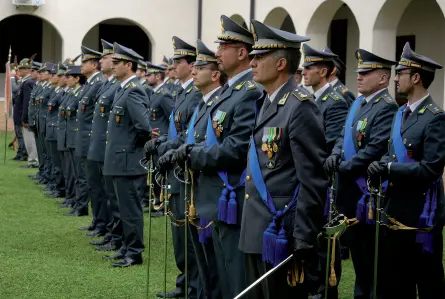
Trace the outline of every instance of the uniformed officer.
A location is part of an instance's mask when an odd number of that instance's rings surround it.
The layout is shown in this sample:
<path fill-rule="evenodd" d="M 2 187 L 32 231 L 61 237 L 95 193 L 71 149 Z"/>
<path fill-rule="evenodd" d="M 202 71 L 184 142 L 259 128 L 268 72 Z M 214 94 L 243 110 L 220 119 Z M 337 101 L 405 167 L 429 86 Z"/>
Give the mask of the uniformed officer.
<path fill-rule="evenodd" d="M 62 161 L 57 146 L 58 118 L 60 104 L 62 100 L 62 96 L 64 95 L 64 89 L 66 83 L 63 77 L 66 70 L 66 67 L 61 63 L 53 66 L 51 82 L 55 86 L 52 97 L 49 100 L 47 105 L 46 134 L 46 139 L 52 162 L 52 174 L 54 186 L 51 193 L 47 194 L 47 196 L 52 198 L 65 197 L 65 184 L 62 169 Z"/>
<path fill-rule="evenodd" d="M 136 74 L 140 81 L 139 82 L 142 87 L 143 87 L 147 94 L 148 98 L 150 98 L 153 92 L 153 90 L 146 78 L 147 68 L 147 62 L 146 62 L 142 60 L 138 61 L 138 68 Z"/>
<path fill-rule="evenodd" d="M 33 96 L 34 92 L 37 88 L 37 84 L 39 81 L 37 69 L 40 68 L 41 64 L 33 60 L 31 63 L 31 78 L 34 82 L 34 83 L 27 101 L 24 102 L 22 117 L 23 132 L 23 136 L 27 153 L 28 153 L 28 162 L 26 166 L 28 168 L 37 168 L 38 164 L 37 151 L 35 138 L 34 127 L 30 125 L 29 118 L 30 110 L 34 109 Z"/>
<path fill-rule="evenodd" d="M 13 110 L 14 130 L 18 143 L 18 149 L 15 156 L 12 160 L 26 161 L 28 157 L 23 136 L 23 125 L 22 120 L 25 108 L 28 105 L 30 94 L 34 84 L 30 74 L 31 67 L 31 63 L 32 59 L 24 58 L 26 59 L 21 60 L 17 68 L 17 74 L 21 79 L 19 80 L 20 84 L 15 97 L 13 97 Z"/>
<path fill-rule="evenodd" d="M 254 124 L 254 102 L 262 96 L 262 90 L 252 79 L 253 75 L 249 65 L 250 61 L 249 55 L 253 42 L 253 36 L 251 32 L 226 16 L 221 15 L 221 34 L 217 37 L 218 49 L 216 54 L 219 70 L 226 73 L 228 77 L 228 82 L 223 88 L 218 99 L 213 105 L 209 114 L 206 141 L 206 146 L 189 146 L 187 151 L 190 155 L 190 168 L 200 172 L 200 183 L 203 189 L 198 195 L 197 199 L 202 205 L 200 216 L 215 223 L 212 226 L 212 239 L 217 260 L 218 277 L 220 281 L 223 298 L 233 298 L 245 288 L 244 255 L 238 248 L 244 194 L 245 166 L 249 140 Z"/>
<path fill-rule="evenodd" d="M 207 48 L 207 47 L 201 40 L 197 40 L 197 59 L 192 72 L 194 85 L 200 89 L 203 95 L 203 99 L 196 108 L 185 135 L 184 144 L 174 153 L 173 160 L 179 165 L 183 165 L 187 157 L 188 146 L 196 144 L 196 146 L 205 146 L 207 125 L 208 125 L 209 114 L 213 105 L 219 100 L 219 89 L 227 82 L 227 76 L 219 70 L 215 53 Z M 189 212 L 191 224 L 189 227 L 192 242 L 198 267 L 199 275 L 203 292 L 203 298 L 221 298 L 221 292 L 218 278 L 216 257 L 211 239 L 212 223 L 200 215 L 203 207 L 200 201 L 193 201 L 200 192 L 206 192 L 206 187 L 199 184 L 199 175 L 197 172 L 194 179 L 193 190 L 194 194 L 193 199 L 190 203 L 190 207 Z M 195 208 L 197 215 L 193 215 Z"/>
<path fill-rule="evenodd" d="M 37 107 L 36 100 L 39 96 L 42 90 L 43 83 L 41 80 L 41 75 L 39 71 L 42 65 L 41 63 L 33 61 L 32 65 L 33 69 L 32 73 L 36 76 L 36 83 L 32 91 L 28 108 L 28 117 L 25 121 L 28 125 L 30 130 L 33 134 L 34 141 L 33 145 L 37 154 L 38 165 L 39 171 L 34 175 L 30 175 L 30 179 L 31 178 L 38 181 L 43 178 L 43 164 L 40 160 L 42 156 L 38 139 L 38 131 L 36 125 L 36 112 Z M 25 136 L 25 144 L 27 147 L 31 146 L 31 138 L 27 140 Z M 27 116 L 22 116 L 25 118 Z"/>
<path fill-rule="evenodd" d="M 143 234 L 143 214 L 140 202 L 140 187 L 143 183 L 146 173 L 139 162 L 144 154 L 144 144 L 150 137 L 151 128 L 149 124 L 148 109 L 148 99 L 135 74 L 138 61 L 143 58 L 132 50 L 114 42 L 113 65 L 113 74 L 121 83 L 117 90 L 113 101 L 109 118 L 104 164 L 104 175 L 112 176 L 113 184 L 116 194 L 123 230 L 122 246 L 116 253 L 105 258 L 119 260 L 111 265 L 117 267 L 126 267 L 142 263 L 142 253 L 144 249 Z"/>
<path fill-rule="evenodd" d="M 330 154 L 342 130 L 348 110 L 348 106 L 344 98 L 334 90 L 328 81 L 328 77 L 333 71 L 335 66 L 334 62 L 338 55 L 321 51 L 312 48 L 307 44 L 303 44 L 303 51 L 304 55 L 303 72 L 304 82 L 305 86 L 311 86 L 314 91 L 315 101 L 323 116 L 323 120 L 328 154 Z M 311 278 L 314 280 L 314 288 L 309 292 L 314 294 L 314 298 L 323 298 L 325 289 L 327 243 L 325 240 L 319 240 L 322 242 L 318 252 L 319 258 L 319 265 L 309 270 Z M 338 298 L 338 289 L 337 287 L 341 277 L 341 260 L 339 243 L 336 242 L 335 270 L 337 281 L 337 285 L 329 289 L 328 298 Z M 325 211 L 325 217 L 329 216 L 329 207 L 328 205 L 330 198 L 326 198 Z"/>
<path fill-rule="evenodd" d="M 170 116 L 174 106 L 174 100 L 168 87 L 165 82 L 165 74 L 166 68 L 148 63 L 147 66 L 147 82 L 153 89 L 153 94 L 150 98 L 149 110 L 150 120 L 150 124 L 153 129 L 152 136 L 156 137 L 168 134 L 169 116 Z"/>
<path fill-rule="evenodd" d="M 80 157 L 75 155 L 78 129 L 78 122 L 77 118 L 78 106 L 81 99 L 82 90 L 86 80 L 85 76 L 81 72 L 81 67 L 74 65 L 76 58 L 68 68 L 66 75 L 67 86 L 71 88 L 70 96 L 66 104 L 66 146 L 69 150 L 70 163 L 74 173 L 75 183 L 75 192 L 76 194 L 74 202 L 71 206 L 71 210 L 64 215 L 71 216 L 83 216 L 88 215 L 87 206 L 82 209 L 79 209 L 77 203 L 82 201 L 79 200 L 81 193 L 79 193 L 79 189 L 84 182 L 79 181 L 78 173 L 81 162 L 79 161 Z M 82 187 L 85 188 L 84 184 Z"/>
<path fill-rule="evenodd" d="M 182 143 L 183 137 L 197 105 L 202 99 L 202 93 L 194 86 L 192 74 L 193 67 L 196 60 L 196 48 L 175 36 L 172 39 L 174 51 L 173 62 L 173 69 L 176 76 L 180 81 L 181 85 L 175 89 L 178 91 L 175 97 L 175 105 L 170 117 L 170 123 L 167 137 L 162 136 L 154 141 L 154 146 L 146 147 L 149 154 L 155 153 L 160 157 L 158 162 L 162 168 L 172 170 L 171 159 L 174 152 Z M 191 242 L 188 243 L 189 247 L 186 253 L 184 252 L 185 245 L 185 228 L 172 225 L 172 235 L 176 264 L 180 272 L 176 280 L 176 288 L 165 295 L 168 298 L 182 297 L 187 290 L 184 284 L 185 258 L 185 254 L 188 255 L 189 281 L 190 283 L 188 291 L 190 297 L 195 298 L 200 294 L 197 294 L 198 282 L 198 270 L 196 264 L 194 251 Z M 180 220 L 184 220 L 184 188 L 181 189 L 179 181 L 175 177 L 171 170 L 168 174 L 169 183 L 171 186 L 169 203 L 171 211 L 175 219 Z M 163 297 L 164 293 L 158 293 L 157 297 Z"/>
<path fill-rule="evenodd" d="M 48 62 L 41 66 L 43 67 L 38 71 L 40 71 L 42 79 L 45 83 L 44 84 L 42 92 L 37 100 L 37 108 L 36 119 L 38 134 L 38 141 L 41 147 L 43 156 L 44 174 L 44 180 L 37 182 L 40 184 L 45 184 L 44 190 L 50 190 L 53 186 L 47 184 L 52 184 L 51 180 L 52 178 L 51 171 L 52 167 L 50 153 L 46 141 L 46 128 L 47 106 L 48 101 L 50 98 L 55 87 L 50 81 L 51 77 L 51 74 L 54 64 Z"/>
<path fill-rule="evenodd" d="M 121 246 L 122 226 L 120 222 L 119 209 L 113 185 L 112 177 L 103 175 L 107 128 L 111 107 L 116 91 L 119 86 L 119 81 L 113 76 L 112 69 L 113 64 L 111 59 L 113 52 L 113 45 L 102 39 L 103 52 L 100 62 L 102 75 L 106 78 L 106 82 L 102 86 L 97 93 L 92 123 L 91 136 L 87 160 L 88 170 L 90 174 L 90 183 L 93 192 L 92 197 L 92 201 L 95 224 L 95 229 L 100 232 L 106 232 L 104 239 L 99 242 L 92 242 L 93 245 L 100 245 L 99 250 L 116 250 Z M 113 234 L 113 226 L 117 226 L 114 231 L 118 230 L 118 233 Z"/>
<path fill-rule="evenodd" d="M 22 121 L 28 119 L 28 108 L 32 90 L 35 83 L 30 74 L 32 65 L 32 60 L 26 58 L 21 61 L 17 67 L 17 75 L 21 77 L 19 88 L 16 95 L 13 100 L 14 104 L 13 115 L 15 135 L 18 141 L 18 150 L 15 159 L 16 160 L 26 161 L 28 158 L 28 165 L 34 165 L 37 163 L 35 153 L 32 161 L 28 154 L 24 139 L 25 131 L 29 130 L 27 122 Z"/>
<path fill-rule="evenodd" d="M 265 92 L 260 100 L 256 102 L 255 126 L 250 143 L 247 165 L 246 190 L 239 247 L 245 254 L 245 267 L 247 283 L 251 284 L 266 272 L 286 258 L 293 249 L 294 259 L 290 264 L 281 268 L 248 293 L 248 298 L 307 298 L 307 290 L 303 284 L 291 287 L 287 284 L 296 283 L 288 275 L 288 270 L 295 272 L 305 272 L 302 263 L 316 248 L 316 239 L 318 231 L 322 224 L 322 214 L 328 181 L 322 167 L 326 154 L 326 147 L 322 116 L 312 97 L 298 86 L 293 76 L 300 61 L 300 44 L 309 38 L 276 29 L 253 20 L 252 26 L 255 42 L 251 54 L 255 55 L 251 63 L 254 81 L 264 85 Z"/>
<path fill-rule="evenodd" d="M 346 70 L 346 65 L 341 60 L 338 56 L 334 59 L 334 63 L 335 67 L 332 72 L 329 76 L 329 81 L 332 86 L 333 86 L 334 90 L 341 94 L 344 98 L 348 104 L 349 108 L 352 104 L 352 103 L 355 99 L 355 95 L 341 82 L 339 78 L 340 74 Z M 330 48 L 327 47 L 322 50 L 327 53 L 334 54 L 330 49 Z"/>
<path fill-rule="evenodd" d="M 65 193 L 65 198 L 60 207 L 71 207 L 75 202 L 76 195 L 75 190 L 75 172 L 71 164 L 70 153 L 67 144 L 67 105 L 72 93 L 72 88 L 67 83 L 67 72 L 69 71 L 70 61 L 65 65 L 66 69 L 61 80 L 60 79 L 59 84 L 63 89 L 63 93 L 58 101 L 59 104 L 57 126 L 57 150 L 59 151 L 62 171 L 64 177 Z"/>
<path fill-rule="evenodd" d="M 82 59 L 81 68 L 82 75 L 86 76 L 86 83 L 81 89 L 79 95 L 80 99 L 78 103 L 77 112 L 77 128 L 75 156 L 77 160 L 77 183 L 76 202 L 75 209 L 79 210 L 79 214 L 88 215 L 88 203 L 90 199 L 95 200 L 98 193 L 101 192 L 102 188 L 97 189 L 97 184 L 89 185 L 95 179 L 92 174 L 88 172 L 89 167 L 87 157 L 89 148 L 92 124 L 94 108 L 97 100 L 96 95 L 98 91 L 104 83 L 104 79 L 100 71 L 100 66 L 99 61 L 101 57 L 102 53 L 90 49 L 84 46 L 81 46 Z M 105 231 L 96 230 L 87 234 L 87 236 L 100 236 L 105 234 Z M 95 216 L 93 211 L 93 223 L 95 223 Z M 92 204 L 92 208 L 95 209 L 95 204 Z"/>
<path fill-rule="evenodd" d="M 369 204 L 370 196 L 366 182 L 366 170 L 370 163 L 381 158 L 386 151 L 387 142 L 390 134 L 392 117 L 397 110 L 398 105 L 390 95 L 387 88 L 390 82 L 391 66 L 396 63 L 359 48 L 354 54 L 358 61 L 357 74 L 358 91 L 363 95 L 355 100 L 349 111 L 341 137 L 337 141 L 332 153 L 326 161 L 324 167 L 328 174 L 338 171 L 338 189 L 336 197 L 336 203 L 338 210 L 350 219 L 356 217 L 360 223 L 347 229 L 344 240 L 350 249 L 356 277 L 354 292 L 354 298 L 371 298 L 373 285 L 374 230 L 375 214 Z"/>
<path fill-rule="evenodd" d="M 399 109 L 393 121 L 388 153 L 380 161 L 374 162 L 367 168 L 376 188 L 380 179 L 390 181 L 385 200 L 385 212 L 396 221 L 383 217 L 389 225 L 401 230 L 394 230 L 384 227 L 383 246 L 380 252 L 379 275 L 379 298 L 421 298 L 445 298 L 445 286 L 443 264 L 443 237 L 442 232 L 445 219 L 445 203 L 442 176 L 445 163 L 445 113 L 427 92 L 434 79 L 436 69 L 442 69 L 441 65 L 429 58 L 414 52 L 408 42 L 404 47 L 402 55 L 397 67 L 395 80 L 398 92 L 407 95 L 408 103 Z M 402 230 L 408 227 L 414 230 Z M 416 228 L 428 230 L 422 232 Z"/>

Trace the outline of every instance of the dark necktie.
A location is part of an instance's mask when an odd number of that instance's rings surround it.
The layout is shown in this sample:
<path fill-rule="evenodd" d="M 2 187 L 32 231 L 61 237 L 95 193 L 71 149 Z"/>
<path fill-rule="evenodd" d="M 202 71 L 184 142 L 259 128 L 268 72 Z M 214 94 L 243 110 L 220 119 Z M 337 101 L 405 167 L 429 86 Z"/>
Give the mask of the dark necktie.
<path fill-rule="evenodd" d="M 404 111 L 403 113 L 402 126 L 404 125 L 411 114 L 412 112 L 410 108 L 411 107 L 407 107 Z"/>
<path fill-rule="evenodd" d="M 366 98 L 362 99 L 360 108 L 364 107 L 367 103 L 366 99 L 364 99 Z"/>
<path fill-rule="evenodd" d="M 262 119 L 263 115 L 264 116 L 267 109 L 270 106 L 271 102 L 269 96 L 267 95 L 264 100 L 263 107 L 263 108 L 260 119 Z"/>
<path fill-rule="evenodd" d="M 222 95 L 229 87 L 228 83 L 225 83 L 221 89 L 220 95 Z"/>

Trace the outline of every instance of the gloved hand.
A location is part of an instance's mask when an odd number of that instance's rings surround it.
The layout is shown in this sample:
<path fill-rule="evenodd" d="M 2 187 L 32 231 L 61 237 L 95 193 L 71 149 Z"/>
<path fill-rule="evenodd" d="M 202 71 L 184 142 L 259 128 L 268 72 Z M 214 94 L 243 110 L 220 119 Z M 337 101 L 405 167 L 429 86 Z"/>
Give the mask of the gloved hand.
<path fill-rule="evenodd" d="M 368 175 L 371 179 L 371 181 L 376 182 L 380 177 L 382 182 L 386 181 L 389 175 L 388 170 L 388 163 L 381 161 L 373 161 L 369 166 L 367 170 Z"/>
<path fill-rule="evenodd" d="M 176 150 L 169 150 L 162 156 L 158 159 L 159 169 L 160 167 L 160 173 L 164 173 L 169 170 L 171 170 L 173 165 L 172 162 L 172 158 L 175 151 Z"/>
<path fill-rule="evenodd" d="M 331 154 L 326 160 L 323 166 L 326 172 L 326 173 L 331 174 L 336 171 L 338 171 L 338 169 L 340 162 L 340 156 L 336 154 Z"/>
<path fill-rule="evenodd" d="M 145 154 L 148 159 L 149 157 L 149 156 L 156 153 L 156 150 L 159 145 L 160 145 L 161 141 L 158 139 L 153 139 L 148 141 L 147 141 L 144 146 Z"/>
<path fill-rule="evenodd" d="M 183 144 L 176 150 L 172 158 L 172 163 L 177 163 L 180 165 L 184 163 L 187 159 L 188 158 L 188 154 L 190 153 L 194 146 L 193 144 Z"/>

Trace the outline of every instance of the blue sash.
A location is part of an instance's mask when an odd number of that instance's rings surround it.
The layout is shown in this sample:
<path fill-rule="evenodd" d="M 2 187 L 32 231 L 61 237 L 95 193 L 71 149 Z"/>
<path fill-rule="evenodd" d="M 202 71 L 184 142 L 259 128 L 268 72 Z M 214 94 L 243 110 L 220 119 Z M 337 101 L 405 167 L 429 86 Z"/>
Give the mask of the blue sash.
<path fill-rule="evenodd" d="M 366 180 L 365 176 L 361 176 L 356 179 L 356 183 L 362 193 L 362 196 L 357 204 L 356 217 L 360 222 L 365 222 L 368 224 L 375 224 L 375 200 L 368 189 Z M 360 107 L 361 103 L 364 98 L 365 97 L 361 96 L 354 101 L 347 117 L 344 132 L 343 148 L 344 152 L 344 157 L 346 161 L 350 160 L 354 156 L 357 154 L 353 141 L 353 129 L 352 127 L 354 118 Z M 388 183 L 387 181 L 382 184 L 382 188 L 383 192 L 386 190 Z M 367 202 L 365 201 L 370 200 Z"/>
<path fill-rule="evenodd" d="M 173 140 L 176 139 L 177 135 L 177 131 L 175 126 L 174 115 L 175 109 L 173 109 L 170 115 L 169 124 L 168 132 L 168 136 L 169 140 Z"/>
<path fill-rule="evenodd" d="M 262 260 L 275 266 L 288 257 L 288 241 L 283 221 L 284 217 L 287 213 L 295 208 L 297 201 L 297 196 L 300 188 L 300 184 L 297 185 L 292 198 L 288 205 L 282 210 L 277 211 L 272 198 L 270 194 L 267 190 L 267 188 L 263 178 L 257 155 L 255 142 L 254 142 L 253 136 L 250 141 L 250 145 L 248 162 L 248 166 L 251 172 L 253 182 L 261 198 L 268 210 L 273 216 L 273 218 L 269 226 L 263 234 Z"/>
<path fill-rule="evenodd" d="M 219 199 L 218 212 L 218 220 L 224 222 L 228 224 L 237 224 L 237 209 L 236 194 L 235 189 L 236 189 L 245 185 L 246 168 L 241 175 L 239 183 L 235 186 L 230 185 L 228 178 L 227 172 L 223 171 L 218 171 L 219 176 L 223 182 L 225 187 L 222 191 L 221 196 Z M 206 146 L 212 146 L 219 143 L 218 141 L 211 122 L 211 118 L 209 115 L 206 131 Z M 227 198 L 229 195 L 229 201 Z"/>
<path fill-rule="evenodd" d="M 201 217 L 200 218 L 200 227 L 206 229 L 202 229 L 198 230 L 199 238 L 200 243 L 205 244 L 209 244 L 212 237 L 212 232 L 210 224 L 209 226 L 210 221 Z M 189 144 L 195 144 L 196 140 L 194 135 L 195 131 L 195 123 L 196 119 L 199 109 L 199 104 L 195 109 L 188 127 L 186 143 Z"/>
<path fill-rule="evenodd" d="M 406 108 L 406 104 L 398 110 L 394 124 L 391 137 L 395 154 L 399 163 L 413 163 L 417 161 L 409 157 L 407 150 L 403 142 L 403 138 L 401 134 L 401 128 L 403 113 Z M 432 183 L 426 194 L 426 200 L 421 214 L 419 220 L 419 228 L 432 228 L 434 225 L 435 217 L 435 213 L 437 206 L 437 184 L 440 179 L 437 181 Z M 433 253 L 433 236 L 431 231 L 427 232 L 416 232 L 416 243 L 422 244 L 422 250 L 429 253 Z"/>

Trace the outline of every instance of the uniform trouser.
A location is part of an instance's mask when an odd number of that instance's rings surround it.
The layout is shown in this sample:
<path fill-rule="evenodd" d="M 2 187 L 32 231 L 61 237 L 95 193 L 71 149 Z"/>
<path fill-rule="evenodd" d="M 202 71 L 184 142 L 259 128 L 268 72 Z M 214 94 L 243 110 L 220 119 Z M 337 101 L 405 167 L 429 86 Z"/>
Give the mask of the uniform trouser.
<path fill-rule="evenodd" d="M 76 196 L 75 189 L 75 180 L 74 171 L 72 167 L 70 158 L 70 154 L 69 150 L 65 150 L 67 151 L 59 151 L 60 157 L 62 164 L 62 171 L 64 179 L 65 187 L 65 203 L 70 204 L 74 204 Z"/>
<path fill-rule="evenodd" d="M 379 254 L 378 285 L 378 298 L 385 299 L 392 298 L 414 299 L 445 298 L 445 285 L 443 263 L 443 237 L 442 233 L 443 227 L 440 226 L 433 229 L 433 253 L 422 252 L 422 245 L 416 243 L 416 232 L 402 231 L 403 230 L 395 231 L 382 227 L 381 234 L 381 244 Z"/>
<path fill-rule="evenodd" d="M 28 164 L 31 165 L 37 165 L 38 161 L 37 156 L 37 152 L 35 136 L 34 132 L 28 127 L 29 128 L 23 128 L 23 134 L 25 146 L 28 154 Z"/>
<path fill-rule="evenodd" d="M 50 146 L 48 139 L 47 141 L 45 137 L 44 143 L 45 143 L 47 157 L 47 161 L 46 168 L 47 166 L 48 175 L 52 184 L 55 184 L 54 169 L 54 165 L 52 157 L 51 144 Z"/>
<path fill-rule="evenodd" d="M 349 228 L 344 235 L 346 244 L 350 248 L 351 256 L 356 276 L 354 291 L 354 299 L 368 299 L 373 297 L 373 279 L 374 263 L 375 241 L 375 226 L 360 223 Z"/>
<path fill-rule="evenodd" d="M 219 221 L 216 221 L 212 227 L 212 237 L 215 254 L 218 257 L 217 262 L 218 276 L 222 293 L 224 299 L 232 299 L 246 287 L 244 267 L 244 254 L 238 249 L 238 245 L 240 236 L 240 226 L 236 225 L 229 225 Z"/>
<path fill-rule="evenodd" d="M 140 203 L 140 188 L 144 179 L 143 175 L 138 176 L 113 176 L 113 184 L 117 199 L 123 230 L 122 246 L 120 252 L 124 253 L 126 257 L 129 257 L 133 258 L 140 255 L 144 251 L 143 232 L 144 223 L 142 207 Z"/>
<path fill-rule="evenodd" d="M 294 287 L 290 287 L 287 282 L 288 270 L 295 265 L 293 261 L 290 261 L 277 270 L 256 287 L 250 290 L 245 297 L 249 299 L 265 299 L 288 298 L 293 298 L 298 299 L 302 298 L 306 299 L 308 296 L 307 286 L 305 282 L 298 284 Z M 263 262 L 261 254 L 245 254 L 244 261 L 245 259 L 245 271 L 247 283 L 249 286 L 273 267 L 271 264 Z"/>
<path fill-rule="evenodd" d="M 321 237 L 319 240 L 318 254 L 314 261 L 311 264 L 311 268 L 307 269 L 308 271 L 308 289 L 311 294 L 321 294 L 324 298 L 325 288 L 326 271 L 327 255 L 327 239 Z M 341 264 L 341 247 L 338 239 L 337 238 L 335 248 L 335 258 L 334 269 L 336 277 L 337 283 L 335 286 L 329 286 L 328 295 L 328 299 L 338 299 L 338 286 L 340 282 L 341 278 L 342 269 Z M 332 252 L 332 245 L 333 245 L 331 240 L 331 254 Z M 330 259 L 329 264 L 332 260 L 332 254 Z M 330 266 L 328 274 L 330 274 Z"/>
<path fill-rule="evenodd" d="M 62 170 L 62 162 L 60 157 L 60 153 L 57 149 L 57 141 L 47 141 L 51 155 L 52 167 L 52 171 L 53 183 L 55 184 L 55 188 L 54 190 L 59 192 L 64 195 L 65 191 L 65 183 Z"/>
<path fill-rule="evenodd" d="M 86 158 L 84 157 L 74 156 L 75 164 L 77 170 L 76 175 L 76 202 L 74 208 L 79 211 L 83 213 L 88 213 L 89 192 L 90 192 L 87 181 L 87 175 Z"/>
<path fill-rule="evenodd" d="M 176 287 L 185 291 L 185 278 L 184 274 L 185 270 L 185 226 L 177 226 L 172 224 L 171 227 L 173 244 L 175 259 L 177 267 L 180 272 L 176 280 Z M 189 290 L 188 290 L 190 297 L 197 298 L 197 294 L 199 286 L 198 268 L 196 264 L 194 248 L 192 242 L 191 243 L 192 237 L 189 231 L 188 236 L 189 241 L 187 244 L 188 274 Z M 176 220 L 184 220 L 184 201 L 179 194 L 172 194 L 169 200 L 169 208 Z"/>
<path fill-rule="evenodd" d="M 42 178 L 46 179 L 45 174 L 45 159 L 43 146 L 41 140 L 41 134 L 40 134 L 37 129 L 35 132 L 35 137 L 37 150 L 39 166 L 39 173 Z"/>
<path fill-rule="evenodd" d="M 94 161 L 90 160 L 86 160 L 87 170 L 87 176 L 89 188 L 91 191 L 90 195 L 91 201 L 92 212 L 96 230 L 103 232 L 107 231 L 106 230 L 106 226 L 110 220 L 110 216 L 108 206 L 108 201 L 105 183 L 105 181 L 102 170 L 103 170 L 103 162 Z"/>
<path fill-rule="evenodd" d="M 190 232 L 191 240 L 195 254 L 196 264 L 197 264 L 200 282 L 198 292 L 198 294 L 202 294 L 202 296 L 198 296 L 198 298 L 214 299 L 218 299 L 222 298 L 221 291 L 218 280 L 217 265 L 216 258 L 212 242 L 210 239 L 209 244 L 204 244 L 200 243 L 199 238 L 198 229 L 194 226 L 189 224 L 189 228 Z M 197 221 L 199 224 L 199 219 Z"/>
<path fill-rule="evenodd" d="M 104 176 L 105 185 L 105 189 L 107 194 L 108 206 L 107 204 L 110 220 L 106 226 L 107 232 L 103 239 L 113 242 L 118 248 L 122 245 L 122 237 L 123 231 L 122 222 L 120 218 L 120 215 L 118 203 L 116 195 L 114 188 L 112 176 Z M 101 166 L 103 171 L 103 163 Z"/>
<path fill-rule="evenodd" d="M 22 130 L 23 127 L 20 125 L 14 125 L 14 129 L 15 135 L 17 139 L 18 143 L 18 149 L 17 154 L 16 152 L 17 157 L 26 157 L 27 155 L 27 151 L 26 149 L 24 140 Z"/>

